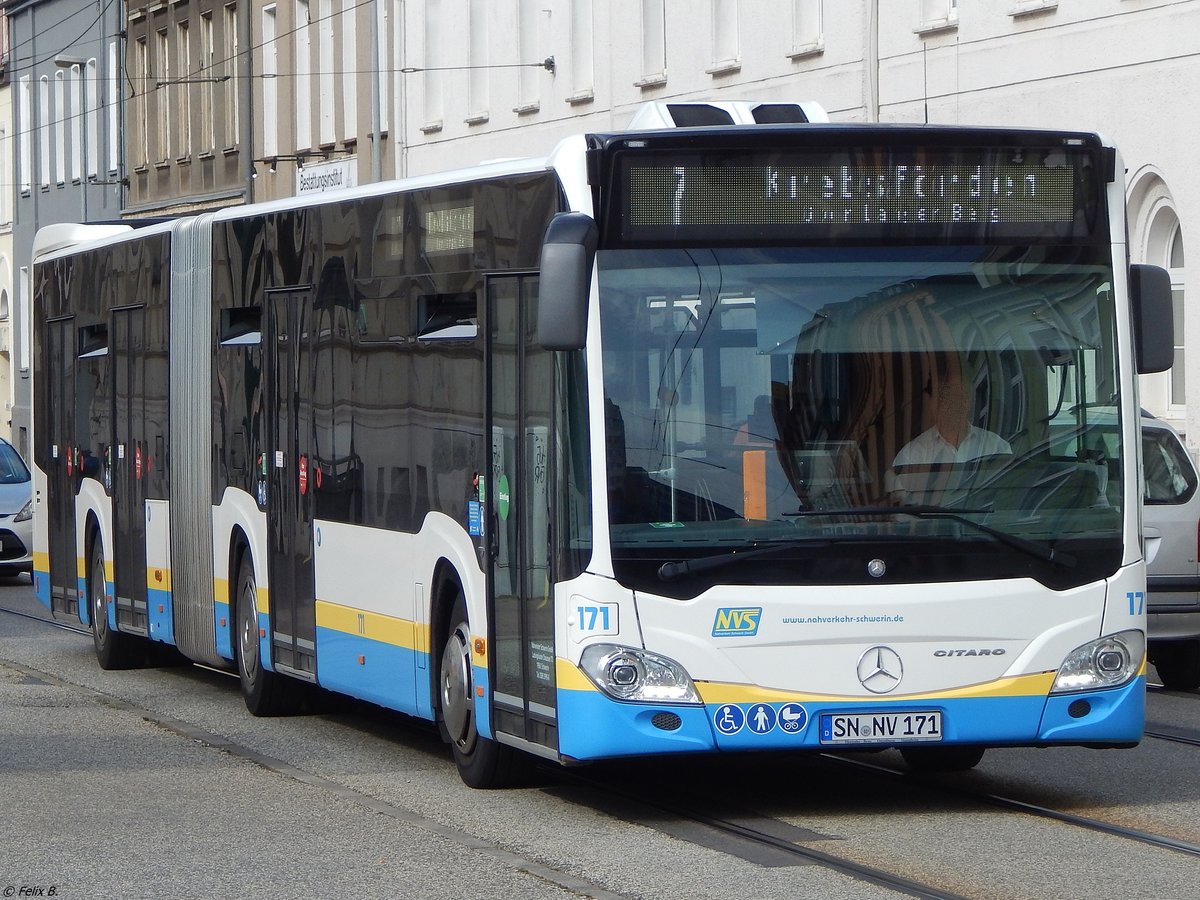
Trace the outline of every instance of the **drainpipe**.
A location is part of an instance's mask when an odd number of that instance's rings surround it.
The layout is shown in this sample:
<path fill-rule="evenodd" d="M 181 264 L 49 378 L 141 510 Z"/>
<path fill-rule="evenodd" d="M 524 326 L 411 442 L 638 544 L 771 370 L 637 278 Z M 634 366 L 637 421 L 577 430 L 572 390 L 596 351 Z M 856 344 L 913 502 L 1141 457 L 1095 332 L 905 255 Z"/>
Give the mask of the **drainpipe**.
<path fill-rule="evenodd" d="M 252 57 L 250 50 L 252 43 L 252 11 L 250 2 L 242 2 L 237 5 L 237 26 L 243 37 L 237 62 L 237 81 L 239 145 L 239 153 L 244 155 L 243 170 L 245 174 L 245 203 L 254 203 L 256 175 L 253 150 L 254 144 L 253 126 L 254 120 L 252 107 L 253 101 Z"/>
<path fill-rule="evenodd" d="M 371 58 L 373 62 L 371 79 L 371 182 L 378 183 L 381 179 L 382 167 L 381 158 L 382 154 L 380 78 L 385 77 L 380 53 L 379 14 L 379 6 L 388 0 L 373 0 L 370 6 L 372 18 L 369 27 L 371 38 Z M 399 33 L 399 23 L 393 23 L 395 31 Z"/>
<path fill-rule="evenodd" d="M 865 14 L 866 18 L 865 39 L 863 58 L 863 105 L 867 122 L 875 123 L 879 121 L 879 71 L 880 67 L 879 46 L 879 0 L 865 0 Z"/>

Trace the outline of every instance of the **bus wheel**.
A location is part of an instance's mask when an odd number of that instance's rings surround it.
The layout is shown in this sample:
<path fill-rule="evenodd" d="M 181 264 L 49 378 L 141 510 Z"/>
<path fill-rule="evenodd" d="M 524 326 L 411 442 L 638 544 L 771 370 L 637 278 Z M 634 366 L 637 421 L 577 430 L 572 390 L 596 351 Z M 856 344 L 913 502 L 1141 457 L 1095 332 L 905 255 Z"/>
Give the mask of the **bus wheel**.
<path fill-rule="evenodd" d="M 974 746 L 937 746 L 933 747 L 907 747 L 899 750 L 908 768 L 915 773 L 928 774 L 965 771 L 975 767 L 983 757 L 986 748 Z"/>
<path fill-rule="evenodd" d="M 108 620 L 106 574 L 102 544 L 98 538 L 93 542 L 87 580 L 88 600 L 94 646 L 100 668 L 107 670 L 127 669 L 137 666 L 142 662 L 144 646 L 136 636 L 110 629 Z"/>
<path fill-rule="evenodd" d="M 253 715 L 262 717 L 288 715 L 297 711 L 300 705 L 300 685 L 286 676 L 265 670 L 262 664 L 257 602 L 257 586 L 252 564 L 246 555 L 239 565 L 235 596 L 237 631 L 235 650 L 242 693 L 247 708 Z"/>
<path fill-rule="evenodd" d="M 530 769 L 531 759 L 521 752 L 480 736 L 476 726 L 471 644 L 470 634 L 463 597 L 459 595 L 455 601 L 438 672 L 440 717 L 439 722 L 444 738 L 449 742 L 460 777 L 468 785 L 475 788 L 491 788 L 508 786 L 522 779 Z"/>

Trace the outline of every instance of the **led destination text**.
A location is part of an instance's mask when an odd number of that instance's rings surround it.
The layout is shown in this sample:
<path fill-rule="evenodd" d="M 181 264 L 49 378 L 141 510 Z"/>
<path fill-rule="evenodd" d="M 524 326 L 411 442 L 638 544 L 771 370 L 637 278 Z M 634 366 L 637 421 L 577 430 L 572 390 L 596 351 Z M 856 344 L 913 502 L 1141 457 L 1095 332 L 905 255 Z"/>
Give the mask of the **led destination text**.
<path fill-rule="evenodd" d="M 872 165 L 761 165 L 739 166 L 685 165 L 632 165 L 629 171 L 629 225 L 633 228 L 680 228 L 731 225 L 773 226 L 1014 224 L 1071 225 L 1076 213 L 1075 170 L 1071 165 L 1049 168 L 1039 163 L 1019 164 L 1010 162 L 996 165 L 951 163 Z"/>

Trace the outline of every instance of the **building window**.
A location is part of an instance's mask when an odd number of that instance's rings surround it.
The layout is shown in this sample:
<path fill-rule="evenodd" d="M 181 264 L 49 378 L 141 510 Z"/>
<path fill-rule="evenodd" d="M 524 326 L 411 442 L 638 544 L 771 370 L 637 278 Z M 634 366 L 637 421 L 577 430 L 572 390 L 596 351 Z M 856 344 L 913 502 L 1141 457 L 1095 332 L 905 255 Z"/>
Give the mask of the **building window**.
<path fill-rule="evenodd" d="M 171 97 L 168 85 L 171 78 L 170 53 L 170 44 L 166 29 L 157 32 L 156 43 L 156 58 L 157 66 L 156 81 L 158 143 L 155 161 L 166 161 L 171 156 L 171 131 L 170 127 L 171 111 Z"/>
<path fill-rule="evenodd" d="M 1186 398 L 1186 294 L 1184 236 L 1171 192 L 1156 169 L 1147 165 L 1132 177 L 1127 201 L 1130 238 L 1136 260 L 1140 250 L 1140 261 L 1167 269 L 1171 279 L 1173 302 L 1174 350 L 1172 368 L 1165 373 L 1142 376 L 1141 380 L 1143 403 L 1156 415 L 1178 420 L 1184 418 Z"/>
<path fill-rule="evenodd" d="M 792 9 L 792 46 L 789 55 L 794 58 L 822 52 L 824 46 L 822 12 L 822 0 L 793 0 Z"/>
<path fill-rule="evenodd" d="M 739 5 L 738 0 L 712 0 L 711 7 L 712 49 L 712 66 L 705 70 L 710 74 L 723 74 L 736 71 L 740 68 L 740 50 Z"/>
<path fill-rule="evenodd" d="M 214 81 L 210 80 L 216 77 L 216 63 L 214 35 L 214 25 L 211 11 L 205 11 L 200 15 L 200 67 L 201 83 L 200 87 L 201 101 L 199 106 L 200 122 L 197 144 L 199 150 L 210 152 L 215 149 L 215 129 L 214 125 L 215 99 Z"/>
<path fill-rule="evenodd" d="M 341 22 L 342 46 L 342 85 L 343 89 L 342 138 L 344 143 L 357 141 L 358 131 L 358 80 L 357 23 L 358 9 L 354 0 L 343 0 L 343 13 Z M 380 58 L 386 58 L 386 46 L 385 33 L 379 33 Z M 382 2 L 376 6 L 385 6 Z M 380 104 L 384 102 L 381 97 Z"/>
<path fill-rule="evenodd" d="M 114 174 L 118 173 L 121 159 L 121 142 L 122 130 L 120 120 L 121 107 L 120 102 L 120 73 L 123 69 L 119 64 L 119 44 L 114 41 L 109 43 L 107 82 L 108 86 L 107 95 L 107 153 L 109 172 Z M 133 105 L 135 110 L 144 111 L 145 81 L 142 81 Z M 141 133 L 144 136 L 144 121 Z"/>
<path fill-rule="evenodd" d="M 427 134 L 440 131 L 442 127 L 443 113 L 442 91 L 443 73 L 437 70 L 443 63 L 442 37 L 444 24 L 445 8 L 442 0 L 426 0 L 426 10 L 424 24 L 424 44 L 423 103 L 424 107 L 422 131 Z"/>
<path fill-rule="evenodd" d="M 956 28 L 958 23 L 958 0 L 920 0 L 921 8 L 921 18 L 916 32 L 921 33 L 932 32 Z"/>
<path fill-rule="evenodd" d="M 665 0 L 642 0 L 641 13 L 642 78 L 637 82 L 639 86 L 650 86 L 662 84 L 666 81 L 666 43 L 665 20 Z"/>
<path fill-rule="evenodd" d="M 24 374 L 28 374 L 30 366 L 32 327 L 32 317 L 30 305 L 31 288 L 30 275 L 30 268 L 22 265 L 17 283 L 17 304 L 20 326 L 19 371 Z"/>
<path fill-rule="evenodd" d="M 0 190 L 0 227 L 6 228 L 12 225 L 12 214 L 13 196 L 10 190 Z M 3 166 L 5 171 L 12 171 L 9 138 L 9 129 L 7 125 L 0 123 L 0 162 Z M 7 294 L 5 294 L 5 310 L 7 310 Z"/>
<path fill-rule="evenodd" d="M 135 51 L 136 61 L 136 70 L 139 76 L 140 88 L 134 93 L 138 128 L 138 152 L 135 158 L 137 165 L 146 166 L 149 162 L 149 137 L 148 133 L 149 111 L 149 92 L 152 84 L 150 68 L 148 44 L 146 37 L 138 37 L 136 43 Z"/>
<path fill-rule="evenodd" d="M 539 48 L 538 33 L 539 18 L 543 5 L 541 0 L 518 0 L 517 15 L 518 62 L 529 63 L 542 59 Z M 518 88 L 517 105 L 513 110 L 518 113 L 526 113 L 538 111 L 540 104 L 540 70 L 530 67 L 518 68 Z"/>
<path fill-rule="evenodd" d="M 24 74 L 19 81 L 18 131 L 19 141 L 19 182 L 20 192 L 24 195 L 30 195 L 33 181 L 33 98 L 32 77 Z"/>
<path fill-rule="evenodd" d="M 229 4 L 224 7 L 223 33 L 225 58 L 224 63 L 223 102 L 225 113 L 225 146 L 232 149 L 237 146 L 240 140 L 240 110 L 238 96 L 238 72 L 240 51 L 236 4 Z"/>
<path fill-rule="evenodd" d="M 43 74 L 39 80 L 39 151 L 39 179 L 40 187 L 44 190 L 48 189 L 50 184 L 51 162 L 51 115 L 49 77 Z"/>
<path fill-rule="evenodd" d="M 312 144 L 312 102 L 310 78 L 311 74 L 311 30 L 308 0 L 297 0 L 295 8 L 296 12 L 296 26 L 294 36 L 294 84 L 296 127 L 295 149 L 300 150 L 309 148 Z"/>
<path fill-rule="evenodd" d="M 191 156 L 192 148 L 191 124 L 192 116 L 190 98 L 190 76 L 192 70 L 190 52 L 190 30 L 188 21 L 180 21 L 177 27 L 178 69 L 177 84 L 173 86 L 174 104 L 179 109 L 179 153 L 181 157 Z"/>
<path fill-rule="evenodd" d="M 70 143 L 70 176 L 73 182 L 81 182 L 83 177 L 83 138 L 84 126 L 82 85 L 82 71 L 80 65 L 71 65 L 69 72 L 69 117 L 71 138 Z"/>
<path fill-rule="evenodd" d="M 572 103 L 590 101 L 594 96 L 593 27 L 592 0 L 571 0 L 570 7 L 571 91 L 568 101 Z"/>
<path fill-rule="evenodd" d="M 468 105 L 466 121 L 470 124 L 480 124 L 488 119 L 490 73 L 487 68 L 488 62 L 488 26 L 487 11 L 490 0 L 470 0 L 468 8 L 468 66 Z"/>
<path fill-rule="evenodd" d="M 85 118 L 85 128 L 86 134 L 84 144 L 86 176 L 95 179 L 99 174 L 100 144 L 100 89 L 98 71 L 98 61 L 93 57 L 86 62 L 84 70 L 84 80 L 86 111 Z"/>
<path fill-rule="evenodd" d="M 319 111 L 319 130 L 318 141 L 320 145 L 331 145 L 336 141 L 335 126 L 335 96 L 333 48 L 334 43 L 332 9 L 332 0 L 318 0 L 318 27 L 317 96 Z"/>
<path fill-rule="evenodd" d="M 262 58 L 263 145 L 262 149 L 264 157 L 275 157 L 279 154 L 278 135 L 278 80 L 277 7 L 273 5 L 264 8 L 262 12 Z"/>
<path fill-rule="evenodd" d="M 1172 407 L 1183 408 L 1186 402 L 1185 358 L 1184 348 L 1185 340 L 1185 266 L 1184 241 L 1181 227 L 1175 210 L 1164 204 L 1157 209 L 1150 225 L 1147 244 L 1147 261 L 1167 269 L 1171 278 L 1173 303 L 1174 349 L 1173 363 L 1169 375 L 1168 403 Z"/>
<path fill-rule="evenodd" d="M 66 146 L 67 142 L 66 125 L 68 114 L 66 105 L 65 72 L 61 69 L 54 71 L 54 147 L 55 181 L 58 186 L 64 185 L 66 180 Z"/>
<path fill-rule="evenodd" d="M 1182 228 L 1176 223 L 1168 259 L 1168 270 L 1171 276 L 1173 297 L 1174 319 L 1174 361 L 1172 371 L 1172 385 L 1171 400 L 1172 404 L 1182 406 L 1186 401 L 1186 392 L 1184 338 L 1185 331 L 1184 250 Z"/>
<path fill-rule="evenodd" d="M 395 6 L 403 0 L 378 0 L 375 4 L 375 25 L 379 37 L 380 57 L 384 62 L 373 76 L 378 82 L 379 107 L 378 112 L 378 126 L 381 133 L 387 133 L 390 129 L 391 86 L 392 80 L 402 66 L 402 48 L 394 38 L 391 26 Z M 395 13 L 397 22 L 399 18 L 398 8 Z"/>

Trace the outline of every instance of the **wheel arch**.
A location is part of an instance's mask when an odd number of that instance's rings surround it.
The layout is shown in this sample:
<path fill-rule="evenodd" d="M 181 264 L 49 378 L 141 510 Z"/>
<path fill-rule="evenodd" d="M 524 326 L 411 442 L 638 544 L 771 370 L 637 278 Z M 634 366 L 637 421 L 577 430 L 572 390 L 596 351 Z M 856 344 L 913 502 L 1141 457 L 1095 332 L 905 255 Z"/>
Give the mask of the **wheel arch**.
<path fill-rule="evenodd" d="M 438 683 L 441 656 L 445 647 L 450 618 L 457 598 L 461 595 L 466 606 L 470 625 L 470 603 L 460 574 L 449 559 L 441 556 L 435 564 L 431 581 L 430 610 L 430 663 L 428 668 L 433 709 L 436 717 L 440 710 Z"/>
<path fill-rule="evenodd" d="M 250 557 L 250 565 L 254 572 L 254 577 L 258 578 L 258 569 L 254 562 L 254 554 L 251 548 L 250 538 L 238 523 L 229 531 L 229 544 L 226 556 L 226 571 L 224 575 L 229 611 L 229 648 L 229 658 L 235 661 L 238 657 L 238 649 L 234 646 L 238 633 L 236 626 L 238 622 L 238 575 L 241 570 L 241 560 Z"/>
<path fill-rule="evenodd" d="M 81 623 L 91 627 L 92 623 L 92 615 L 90 606 L 89 583 L 92 576 L 91 563 L 94 550 L 98 541 L 103 551 L 106 546 L 103 535 L 103 530 L 99 517 L 94 510 L 90 509 L 85 513 L 82 530 L 83 544 L 84 595 L 80 598 L 78 608 Z M 105 579 L 107 584 L 107 562 L 105 568 Z"/>

